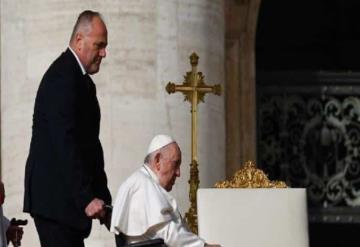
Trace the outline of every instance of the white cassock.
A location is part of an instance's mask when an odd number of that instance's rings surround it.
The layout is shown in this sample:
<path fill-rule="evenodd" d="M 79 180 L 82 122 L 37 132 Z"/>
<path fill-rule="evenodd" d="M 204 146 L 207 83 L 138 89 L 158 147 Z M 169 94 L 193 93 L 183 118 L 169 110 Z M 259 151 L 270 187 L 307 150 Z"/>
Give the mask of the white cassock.
<path fill-rule="evenodd" d="M 10 222 L 9 221 L 6 217 L 3 216 L 3 213 L 2 206 L 0 206 L 0 247 L 5 247 L 7 246 L 6 231 L 9 226 Z"/>
<path fill-rule="evenodd" d="M 118 191 L 113 210 L 110 231 L 116 234 L 121 232 L 127 236 L 127 240 L 131 243 L 141 241 L 157 238 L 162 238 L 167 246 L 172 247 L 204 247 L 205 241 L 190 231 L 182 220 L 182 218 L 178 210 L 176 200 L 163 188 L 160 185 L 157 177 L 147 165 L 144 165 L 130 176 L 120 187 Z"/>

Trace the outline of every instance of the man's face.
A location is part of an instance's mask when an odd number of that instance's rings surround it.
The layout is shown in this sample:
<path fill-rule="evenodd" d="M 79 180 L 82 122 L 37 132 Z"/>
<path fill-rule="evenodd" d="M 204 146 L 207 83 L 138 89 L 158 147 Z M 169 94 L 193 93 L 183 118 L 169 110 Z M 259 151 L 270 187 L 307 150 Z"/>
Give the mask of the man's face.
<path fill-rule="evenodd" d="M 161 153 L 160 160 L 159 158 L 158 170 L 157 174 L 159 179 L 160 185 L 167 191 L 171 191 L 176 179 L 176 178 L 180 176 L 181 155 L 181 151 L 176 143 L 172 143 L 167 146 Z"/>
<path fill-rule="evenodd" d="M 98 72 L 100 68 L 100 64 L 102 59 L 106 56 L 107 36 L 107 30 L 105 25 L 100 18 L 94 17 L 92 20 L 90 31 L 86 33 L 84 33 L 78 44 L 79 46 L 79 58 L 88 74 L 94 74 Z"/>

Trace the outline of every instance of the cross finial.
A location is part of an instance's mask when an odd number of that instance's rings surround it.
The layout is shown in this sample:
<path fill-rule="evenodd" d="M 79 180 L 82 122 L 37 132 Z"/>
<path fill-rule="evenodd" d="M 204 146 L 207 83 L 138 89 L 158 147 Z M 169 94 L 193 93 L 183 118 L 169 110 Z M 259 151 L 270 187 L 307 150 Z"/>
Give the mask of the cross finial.
<path fill-rule="evenodd" d="M 185 80 L 182 85 L 176 85 L 175 83 L 169 82 L 166 87 L 166 89 L 169 94 L 177 92 L 182 92 L 185 96 L 185 101 L 189 101 L 192 104 L 197 104 L 201 101 L 204 102 L 204 97 L 206 93 L 213 93 L 216 95 L 221 95 L 221 85 L 217 84 L 212 86 L 206 85 L 204 81 L 204 76 L 201 72 L 197 72 L 197 68 L 199 57 L 194 51 L 190 57 L 190 63 L 192 67 L 192 71 L 186 73 L 185 77 L 184 75 Z"/>
<path fill-rule="evenodd" d="M 190 63 L 192 67 L 193 65 L 193 67 L 198 65 L 199 56 L 194 52 L 193 52 L 190 57 Z"/>

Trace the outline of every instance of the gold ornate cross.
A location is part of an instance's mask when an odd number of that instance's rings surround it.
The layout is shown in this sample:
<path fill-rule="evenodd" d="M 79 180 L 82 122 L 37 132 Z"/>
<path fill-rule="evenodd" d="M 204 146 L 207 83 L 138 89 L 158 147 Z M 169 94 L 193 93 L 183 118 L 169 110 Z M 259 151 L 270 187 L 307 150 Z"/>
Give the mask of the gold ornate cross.
<path fill-rule="evenodd" d="M 189 211 L 185 214 L 185 218 L 191 230 L 195 233 L 197 233 L 197 214 L 196 193 L 200 183 L 199 179 L 199 175 L 197 159 L 197 106 L 200 101 L 204 102 L 204 97 L 206 93 L 213 93 L 217 95 L 221 95 L 221 87 L 219 84 L 212 86 L 206 85 L 204 81 L 204 76 L 201 72 L 197 72 L 197 67 L 199 58 L 196 53 L 192 53 L 190 57 L 190 63 L 192 67 L 191 71 L 186 73 L 184 77 L 185 80 L 182 85 L 176 85 L 175 83 L 169 82 L 166 87 L 166 89 L 169 94 L 177 92 L 182 92 L 185 96 L 184 101 L 189 101 L 191 105 L 192 125 L 192 130 L 191 134 L 192 140 L 191 152 L 192 162 L 190 165 L 190 175 L 189 184 L 190 186 L 189 197 L 191 205 Z"/>

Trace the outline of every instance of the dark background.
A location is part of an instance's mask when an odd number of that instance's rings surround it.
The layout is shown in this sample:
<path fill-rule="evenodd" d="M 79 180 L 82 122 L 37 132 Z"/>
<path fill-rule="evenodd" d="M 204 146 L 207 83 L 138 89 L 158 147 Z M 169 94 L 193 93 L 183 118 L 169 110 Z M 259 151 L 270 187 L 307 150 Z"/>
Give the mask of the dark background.
<path fill-rule="evenodd" d="M 258 70 L 300 70 L 360 70 L 360 1 L 356 0 L 304 0 L 300 1 L 272 0 L 264 0 L 261 5 L 259 14 L 256 38 L 256 66 Z"/>
<path fill-rule="evenodd" d="M 348 93 L 343 90 L 340 97 L 355 96 L 352 88 L 360 86 L 359 74 L 360 70 L 360 0 L 304 0 L 300 1 L 288 0 L 263 0 L 260 8 L 256 38 L 256 59 L 258 112 L 265 106 L 261 102 L 263 96 L 270 97 L 272 92 L 274 97 L 278 95 L 286 95 L 289 88 L 293 88 L 292 93 L 304 97 L 310 94 L 314 97 L 320 99 L 324 96 L 324 89 L 333 88 L 334 93 L 331 97 L 337 97 L 337 87 L 345 85 L 350 87 Z M 310 246 L 315 247 L 359 246 L 358 237 L 360 233 L 360 224 L 356 222 L 329 222 L 322 220 L 322 216 L 326 215 L 327 211 L 321 205 L 316 208 L 309 208 L 309 224 Z M 258 161 L 265 160 L 261 165 L 264 170 L 269 172 L 273 179 L 286 179 L 287 174 L 280 171 L 280 167 L 273 175 L 267 166 L 266 159 L 258 152 Z M 346 218 L 350 215 L 359 216 L 358 209 L 342 206 L 338 211 L 340 217 L 344 216 L 341 212 L 346 210 Z M 263 137 L 264 129 L 258 122 L 258 144 Z M 278 163 L 292 165 L 280 156 Z M 325 77 L 317 76 L 325 71 Z M 310 89 L 309 85 L 314 85 L 315 90 Z M 311 221 L 311 217 L 319 219 Z M 281 145 L 287 146 L 286 142 Z M 258 121 L 262 120 L 258 116 Z M 280 114 L 279 119 L 283 118 Z M 316 215 L 311 212 L 315 211 Z"/>

